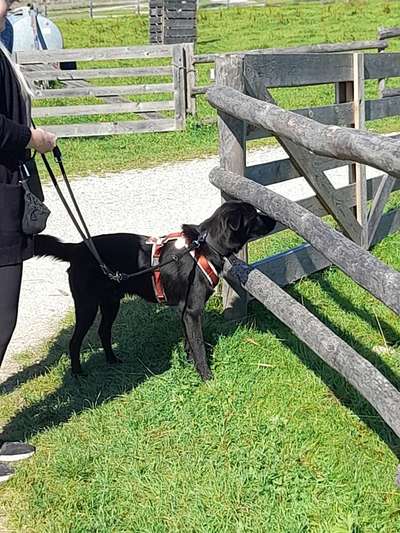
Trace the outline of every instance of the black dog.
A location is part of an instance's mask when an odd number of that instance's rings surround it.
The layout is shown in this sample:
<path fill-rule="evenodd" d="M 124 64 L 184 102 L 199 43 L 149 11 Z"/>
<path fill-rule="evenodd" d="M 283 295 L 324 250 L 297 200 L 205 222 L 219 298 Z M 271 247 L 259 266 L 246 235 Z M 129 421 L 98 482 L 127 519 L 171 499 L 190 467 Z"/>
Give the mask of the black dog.
<path fill-rule="evenodd" d="M 157 302 L 153 281 L 152 272 L 117 283 L 104 275 L 95 259 L 83 242 L 78 244 L 63 243 L 53 236 L 40 235 L 35 238 L 35 256 L 50 256 L 70 263 L 69 282 L 75 305 L 76 322 L 74 332 L 70 342 L 70 355 L 73 374 L 81 374 L 80 353 L 82 341 L 93 323 L 99 308 L 102 316 L 98 332 L 104 349 L 108 363 L 120 362 L 112 350 L 111 329 L 120 307 L 120 301 L 126 294 L 139 296 L 150 302 Z M 185 253 L 185 248 L 178 250 L 174 241 L 169 241 L 162 247 L 160 261 L 164 263 L 171 259 L 176 259 L 159 269 L 167 304 L 178 307 L 182 320 L 185 337 L 185 349 L 190 360 L 194 362 L 196 369 L 204 380 L 211 378 L 211 372 L 207 362 L 202 332 L 201 318 L 203 309 L 213 290 L 209 280 L 189 253 Z M 199 225 L 182 225 L 183 235 L 187 246 L 201 236 L 206 237 L 200 248 L 201 253 L 213 267 L 218 274 L 222 271 L 224 258 L 239 251 L 250 239 L 268 234 L 275 227 L 275 221 L 259 213 L 249 204 L 237 201 L 230 201 L 221 205 L 212 216 Z M 152 245 L 148 241 L 148 237 L 140 235 L 119 233 L 96 236 L 93 240 L 102 259 L 111 270 L 126 273 L 135 273 L 151 266 Z"/>

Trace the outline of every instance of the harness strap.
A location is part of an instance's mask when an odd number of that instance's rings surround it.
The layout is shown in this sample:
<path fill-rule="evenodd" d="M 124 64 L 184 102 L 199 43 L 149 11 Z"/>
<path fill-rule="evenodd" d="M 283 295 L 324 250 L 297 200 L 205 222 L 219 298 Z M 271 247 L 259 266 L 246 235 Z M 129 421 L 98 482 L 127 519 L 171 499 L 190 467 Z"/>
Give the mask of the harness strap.
<path fill-rule="evenodd" d="M 167 299 L 162 281 L 160 268 L 156 268 L 160 265 L 160 260 L 162 249 L 166 243 L 182 239 L 184 247 L 188 248 L 183 232 L 175 232 L 162 237 L 149 237 L 145 244 L 152 244 L 151 261 L 151 267 L 154 268 L 152 279 L 153 287 L 156 298 L 159 303 L 167 303 Z M 218 274 L 213 264 L 200 252 L 198 248 L 188 250 L 188 251 L 212 287 L 215 288 L 219 280 Z"/>

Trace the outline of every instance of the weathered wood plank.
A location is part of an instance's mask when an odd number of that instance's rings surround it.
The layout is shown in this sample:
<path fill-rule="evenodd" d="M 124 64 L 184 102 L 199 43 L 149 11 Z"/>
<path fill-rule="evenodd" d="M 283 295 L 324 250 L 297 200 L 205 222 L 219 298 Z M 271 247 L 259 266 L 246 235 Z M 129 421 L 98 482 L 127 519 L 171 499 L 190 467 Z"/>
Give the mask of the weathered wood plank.
<path fill-rule="evenodd" d="M 164 31 L 170 33 L 171 30 L 178 30 L 182 33 L 189 34 L 195 34 L 196 32 L 194 20 L 186 19 L 181 20 L 177 19 L 166 19 L 164 25 Z M 181 30 L 191 30 L 188 32 L 184 32 Z"/>
<path fill-rule="evenodd" d="M 274 161 L 246 167 L 245 176 L 262 185 L 271 185 L 303 176 L 288 158 Z M 345 161 L 339 161 L 334 159 L 315 156 L 313 163 L 314 167 L 322 171 L 324 171 L 345 166 L 351 162 Z"/>
<path fill-rule="evenodd" d="M 233 54 L 257 54 L 293 54 L 297 53 L 301 54 L 314 53 L 333 53 L 372 49 L 382 50 L 388 47 L 388 43 L 382 40 L 374 40 L 370 41 L 356 41 L 345 43 L 333 43 L 310 45 L 294 47 L 257 49 L 248 51 L 242 51 L 230 52 Z M 213 63 L 216 57 L 221 54 L 213 53 L 215 54 L 199 54 L 195 55 L 195 63 Z"/>
<path fill-rule="evenodd" d="M 281 253 L 270 256 L 254 263 L 252 265 L 272 279 L 276 283 L 280 286 L 284 287 L 301 279 L 332 265 L 332 262 L 315 249 L 310 244 L 306 243 Z M 387 236 L 399 230 L 400 226 L 400 210 L 396 209 L 386 214 L 380 219 L 377 230 L 370 244 L 371 246 L 377 243 Z"/>
<path fill-rule="evenodd" d="M 98 136 L 133 133 L 146 133 L 166 131 L 176 131 L 175 119 L 157 119 L 155 120 L 148 120 L 130 121 L 106 123 L 63 125 L 46 125 L 46 130 L 55 133 L 59 138 L 66 137 L 81 137 Z"/>
<path fill-rule="evenodd" d="M 371 100 L 365 100 L 365 112 L 366 120 L 374 120 L 393 116 L 400 115 L 400 94 L 398 96 L 388 97 L 383 99 Z"/>
<path fill-rule="evenodd" d="M 186 114 L 185 81 L 185 64 L 184 49 L 183 45 L 175 45 L 173 51 L 173 69 L 174 91 L 175 111 L 176 129 L 183 129 L 185 125 Z"/>
<path fill-rule="evenodd" d="M 124 59 L 138 59 L 166 57 L 172 57 L 172 45 L 141 45 L 143 46 L 123 47 L 95 48 L 71 49 L 24 51 L 16 52 L 16 59 L 17 63 L 26 65 L 27 64 L 42 63 L 44 64 L 71 61 L 111 60 Z"/>
<path fill-rule="evenodd" d="M 332 262 L 310 245 L 307 243 L 298 246 L 289 250 L 263 259 L 252 264 L 252 266 L 256 268 L 271 279 L 282 288 L 312 274 L 320 271 L 332 265 Z"/>
<path fill-rule="evenodd" d="M 354 174 L 356 186 L 356 217 L 361 229 L 360 241 L 359 243 L 362 247 L 367 248 L 369 243 L 368 234 L 367 213 L 368 215 L 367 198 L 366 173 L 366 168 L 364 164 L 358 163 L 354 163 Z M 364 55 L 359 53 L 353 53 L 353 88 L 354 94 L 353 98 L 354 116 L 354 127 L 359 130 L 365 130 L 365 111 L 364 88 Z"/>
<path fill-rule="evenodd" d="M 296 200 L 297 203 L 318 217 L 323 217 L 329 214 L 329 213 L 314 194 L 310 196 L 306 196 Z M 346 205 L 349 209 L 355 206 L 356 200 L 355 184 L 353 183 L 336 189 L 337 196 L 342 205 Z M 380 186 L 385 175 L 380 175 L 367 180 L 367 199 L 369 200 L 373 199 L 379 190 Z M 280 232 L 286 228 L 278 222 L 271 234 Z M 392 189 L 392 192 L 400 189 L 400 183 L 397 179 Z M 373 242 L 375 238 L 371 237 L 371 242 Z M 378 221 L 378 227 L 379 225 L 379 219 Z"/>
<path fill-rule="evenodd" d="M 383 54 L 365 54 L 364 58 L 365 66 L 365 79 L 376 79 L 399 76 L 400 72 L 400 52 L 386 52 Z"/>
<path fill-rule="evenodd" d="M 400 95 L 400 88 L 394 88 L 392 89 L 388 88 L 390 89 L 385 89 L 382 91 L 382 95 L 384 98 L 389 97 L 399 97 Z"/>
<path fill-rule="evenodd" d="M 237 173 L 243 174 L 246 166 L 246 127 L 244 122 L 224 113 L 219 113 L 218 121 L 219 129 L 220 164 L 222 168 Z M 217 76 L 216 83 L 223 85 L 228 85 L 235 88 L 239 91 L 244 91 L 245 88 L 243 74 L 243 62 L 241 56 L 228 56 L 225 58 L 217 59 Z M 234 291 L 228 284 L 224 283 L 222 289 L 225 315 L 228 319 L 239 320 L 246 316 L 247 312 L 247 296 L 244 290 Z M 245 247 L 238 253 L 242 259 L 247 260 L 247 247 Z M 230 198 L 223 194 L 221 200 L 227 200 Z"/>
<path fill-rule="evenodd" d="M 164 83 L 160 84 L 145 84 L 114 86 L 104 86 L 86 85 L 79 87 L 74 87 L 62 89 L 34 89 L 34 99 L 51 98 L 60 98 L 75 97 L 94 96 L 99 97 L 110 96 L 129 95 L 151 93 L 165 93 L 174 91 L 174 85 L 171 83 Z"/>
<path fill-rule="evenodd" d="M 399 146 L 397 141 L 384 136 L 363 131 L 335 126 L 327 126 L 307 118 L 282 109 L 276 106 L 245 95 L 238 91 L 229 87 L 221 87 L 215 86 L 208 91 L 207 96 L 208 101 L 221 112 L 227 113 L 262 128 L 273 131 L 277 136 L 282 136 L 319 155 L 364 163 L 400 178 L 400 155 Z"/>
<path fill-rule="evenodd" d="M 352 58 L 350 54 L 290 54 L 256 55 L 246 54 L 244 62 L 244 71 L 246 77 L 254 71 L 263 81 L 267 88 L 282 87 L 286 87 L 323 84 L 351 80 L 353 75 Z"/>
<path fill-rule="evenodd" d="M 38 118 L 49 117 L 72 116 L 79 116 L 100 115 L 109 114 L 132 113 L 142 113 L 146 112 L 174 110 L 175 106 L 174 101 L 162 101 L 158 102 L 147 102 L 137 103 L 133 102 L 129 103 L 125 102 L 110 104 L 88 105 L 64 106 L 36 107 L 32 107 L 32 116 Z"/>
<path fill-rule="evenodd" d="M 195 67 L 193 62 L 194 54 L 194 48 L 192 43 L 187 43 L 184 45 L 185 55 L 186 77 L 186 105 L 187 107 L 186 112 L 190 114 L 195 115 L 196 111 L 196 99 L 192 94 L 192 90 L 196 83 L 196 72 Z"/>
<path fill-rule="evenodd" d="M 245 74 L 248 67 L 254 69 L 261 76 L 267 87 L 272 88 L 322 84 L 352 80 L 352 63 L 350 54 L 287 54 L 253 54 L 245 54 Z M 384 54 L 365 54 L 365 79 L 376 79 L 399 76 L 400 70 L 400 53 L 386 53 Z"/>
<path fill-rule="evenodd" d="M 160 67 L 141 67 L 107 68 L 90 69 L 68 70 L 54 69 L 30 71 L 25 68 L 22 68 L 25 77 L 30 80 L 40 81 L 47 80 L 57 80 L 61 81 L 68 80 L 82 80 L 103 78 L 118 77 L 124 78 L 129 77 L 165 76 L 172 75 L 172 66 L 162 66 Z"/>
<path fill-rule="evenodd" d="M 398 314 L 400 313 L 400 293 L 397 289 L 400 285 L 400 273 L 393 270 L 362 248 L 333 229 L 329 227 L 321 220 L 295 202 L 289 200 L 272 191 L 253 182 L 242 176 L 217 168 L 210 173 L 210 181 L 221 190 L 234 197 L 250 203 L 269 216 L 277 220 L 299 234 L 328 259 L 335 264 L 360 285 Z"/>
<path fill-rule="evenodd" d="M 371 243 L 374 237 L 378 227 L 380 219 L 381 219 L 385 205 L 394 187 L 398 181 L 390 176 L 385 174 L 383 178 L 380 183 L 378 190 L 374 198 L 369 212 L 368 219 L 368 230 L 369 244 Z"/>
<path fill-rule="evenodd" d="M 356 204 L 356 195 L 355 184 L 353 183 L 334 190 L 340 204 L 349 208 L 353 208 Z M 323 217 L 329 214 L 325 207 L 323 206 L 315 195 L 310 196 L 306 196 L 297 200 L 297 203 L 318 217 Z M 367 199 L 369 200 L 373 199 L 379 190 L 384 174 L 367 180 Z M 271 234 L 277 233 L 288 228 L 279 223 L 277 223 Z M 400 190 L 400 181 L 397 179 L 391 191 Z"/>

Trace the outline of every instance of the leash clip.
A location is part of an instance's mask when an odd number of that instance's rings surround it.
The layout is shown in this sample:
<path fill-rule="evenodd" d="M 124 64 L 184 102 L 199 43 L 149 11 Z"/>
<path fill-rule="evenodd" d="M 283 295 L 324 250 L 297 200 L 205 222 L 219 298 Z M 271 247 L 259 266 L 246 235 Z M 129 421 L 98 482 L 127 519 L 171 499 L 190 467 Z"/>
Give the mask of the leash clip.
<path fill-rule="evenodd" d="M 201 245 L 206 242 L 207 234 L 207 232 L 202 233 L 204 234 L 199 235 L 199 237 L 191 243 L 194 249 L 196 249 L 200 248 Z"/>
<path fill-rule="evenodd" d="M 110 280 L 115 282 L 120 283 L 126 279 L 128 278 L 125 274 L 118 272 L 120 271 L 112 272 L 105 264 L 101 264 L 100 267 L 104 275 L 108 277 Z"/>

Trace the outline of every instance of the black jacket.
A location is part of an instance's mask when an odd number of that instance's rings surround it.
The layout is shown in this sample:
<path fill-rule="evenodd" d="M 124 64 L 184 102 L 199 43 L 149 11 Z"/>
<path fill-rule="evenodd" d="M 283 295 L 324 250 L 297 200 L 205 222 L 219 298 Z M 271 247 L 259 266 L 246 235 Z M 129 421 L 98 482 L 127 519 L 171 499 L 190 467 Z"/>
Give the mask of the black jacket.
<path fill-rule="evenodd" d="M 0 49 L 0 266 L 19 263 L 33 256 L 33 239 L 23 234 L 21 230 L 21 225 L 23 210 L 23 192 L 19 180 L 19 162 L 27 162 L 31 173 L 30 187 L 33 192 L 42 198 L 40 183 L 35 164 L 30 159 L 30 151 L 25 149 L 30 139 L 31 134 L 28 122 L 25 102 L 21 94 L 19 83 L 8 60 Z"/>

